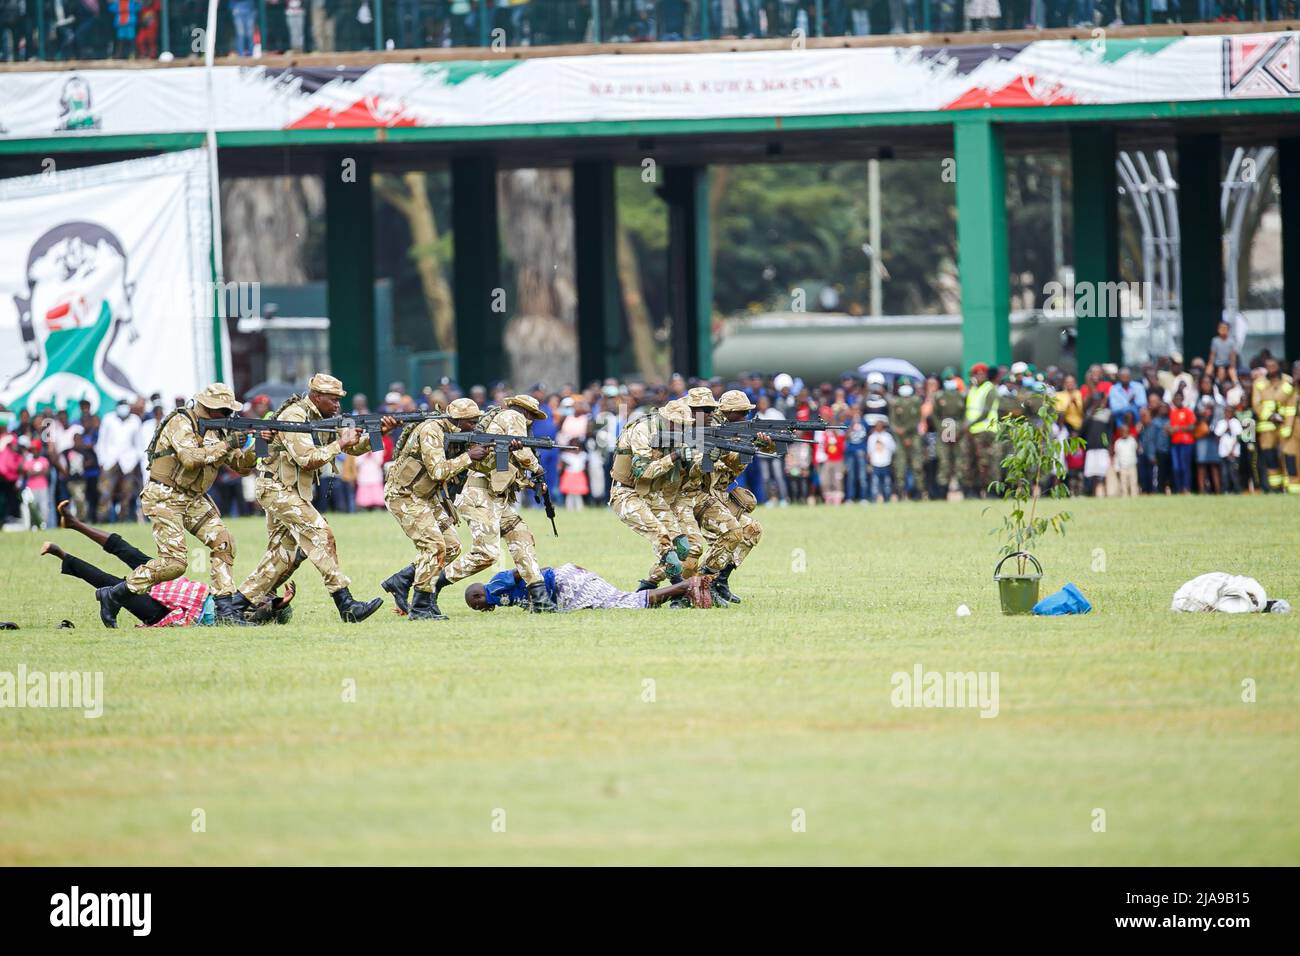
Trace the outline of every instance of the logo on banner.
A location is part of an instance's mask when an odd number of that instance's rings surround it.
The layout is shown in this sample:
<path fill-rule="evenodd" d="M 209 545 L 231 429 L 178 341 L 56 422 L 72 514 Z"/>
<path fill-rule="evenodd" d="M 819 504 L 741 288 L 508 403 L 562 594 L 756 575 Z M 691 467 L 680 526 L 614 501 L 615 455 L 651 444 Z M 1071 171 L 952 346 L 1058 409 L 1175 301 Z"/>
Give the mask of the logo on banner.
<path fill-rule="evenodd" d="M 101 128 L 101 118 L 92 111 L 92 96 L 89 82 L 79 75 L 73 75 L 65 83 L 62 89 L 59 102 L 60 108 L 59 124 L 55 131 L 97 130 Z"/>
<path fill-rule="evenodd" d="M 1300 95 L 1300 35 L 1290 34 L 1277 38 L 1266 36 L 1223 37 L 1223 59 L 1224 96 L 1230 98 L 1288 97 Z"/>
<path fill-rule="evenodd" d="M 0 343 L 0 348 L 24 356 L 25 366 L 0 387 L 0 400 L 12 408 L 25 408 L 32 412 L 44 407 L 74 409 L 80 400 L 88 400 L 94 413 L 140 391 L 108 355 L 123 330 L 132 342 L 138 336 L 133 324 L 132 299 L 135 285 L 128 277 L 128 256 L 119 236 L 101 225 L 80 221 L 60 223 L 39 237 L 28 252 L 25 271 L 26 289 L 13 297 L 18 317 L 17 339 Z"/>

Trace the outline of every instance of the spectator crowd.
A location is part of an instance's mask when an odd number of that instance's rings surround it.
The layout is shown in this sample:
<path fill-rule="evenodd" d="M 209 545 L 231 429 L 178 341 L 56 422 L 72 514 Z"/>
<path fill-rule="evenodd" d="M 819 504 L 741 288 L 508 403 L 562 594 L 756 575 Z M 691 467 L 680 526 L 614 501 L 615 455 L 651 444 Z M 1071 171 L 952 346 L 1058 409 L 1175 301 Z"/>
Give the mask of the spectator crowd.
<path fill-rule="evenodd" d="M 607 501 L 616 444 L 627 422 L 704 383 L 718 396 L 728 388 L 741 388 L 756 406 L 755 419 L 793 422 L 819 420 L 844 426 L 842 430 L 805 433 L 810 443 L 791 444 L 775 457 L 754 459 L 739 480 L 770 508 L 796 503 L 838 505 L 981 496 L 986 492 L 959 463 L 965 399 L 973 390 L 968 378 L 952 368 L 922 381 L 903 376 L 845 374 L 838 382 L 806 383 L 788 374 L 749 374 L 734 382 L 673 377 L 665 383 L 608 380 L 553 389 L 537 383 L 529 391 L 550 414 L 533 426 L 533 434 L 578 449 L 541 451 L 539 457 L 555 499 L 572 509 Z M 1288 369 L 1266 351 L 1246 360 L 1237 354 L 1223 325 L 1204 356 L 1168 355 L 1135 368 L 1096 364 L 1085 371 L 1082 382 L 1059 368 L 1038 369 L 1021 362 L 995 369 L 973 369 L 996 388 L 998 415 L 1015 414 L 1028 398 L 1054 405 L 1056 438 L 1080 437 L 1085 446 L 1065 459 L 1072 493 L 1092 495 L 1300 493 L 1300 476 L 1287 474 L 1287 437 L 1293 434 L 1300 361 Z M 101 417 L 84 400 L 77 411 L 0 411 L 0 513 L 9 528 L 54 526 L 56 502 L 71 498 L 79 515 L 94 523 L 134 522 L 153 432 L 169 406 L 157 395 L 120 402 Z M 385 436 L 384 447 L 358 457 L 342 455 L 317 487 L 316 506 L 323 511 L 382 510 L 384 474 L 401 431 Z M 504 383 L 462 389 L 446 380 L 413 393 L 395 381 L 374 412 L 438 409 L 465 393 L 485 409 L 515 393 Z M 223 515 L 254 514 L 251 479 L 226 470 L 211 491 Z M 275 411 L 270 396 L 256 395 L 244 413 L 259 418 Z M 371 412 L 366 395 L 353 395 L 352 411 Z"/>

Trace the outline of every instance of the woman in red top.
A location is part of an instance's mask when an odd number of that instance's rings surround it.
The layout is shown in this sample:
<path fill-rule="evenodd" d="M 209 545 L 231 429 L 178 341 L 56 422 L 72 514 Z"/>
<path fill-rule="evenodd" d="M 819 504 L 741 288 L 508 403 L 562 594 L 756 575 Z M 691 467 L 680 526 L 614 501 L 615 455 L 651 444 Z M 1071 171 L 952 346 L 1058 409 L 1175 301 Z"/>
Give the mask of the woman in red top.
<path fill-rule="evenodd" d="M 845 456 L 845 441 L 843 432 L 824 430 L 815 433 L 817 444 L 817 456 L 819 463 L 819 478 L 823 499 L 828 504 L 842 504 L 844 498 Z M 840 423 L 847 410 L 846 406 L 836 405 L 828 417 L 833 423 Z"/>

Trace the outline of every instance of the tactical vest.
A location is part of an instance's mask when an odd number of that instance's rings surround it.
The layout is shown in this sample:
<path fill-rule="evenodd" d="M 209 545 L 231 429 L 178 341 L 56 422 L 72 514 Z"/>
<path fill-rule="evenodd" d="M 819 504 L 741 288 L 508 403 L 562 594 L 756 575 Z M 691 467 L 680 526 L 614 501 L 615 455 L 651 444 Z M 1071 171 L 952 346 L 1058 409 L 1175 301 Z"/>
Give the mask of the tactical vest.
<path fill-rule="evenodd" d="M 656 411 L 651 414 L 631 420 L 620 437 L 615 453 L 615 461 L 611 471 L 611 477 L 620 484 L 635 488 L 638 493 L 643 494 L 664 489 L 672 485 L 680 485 L 682 478 L 681 469 L 676 465 L 669 472 L 654 479 L 647 480 L 635 475 L 632 461 L 633 453 L 630 444 L 630 435 L 633 427 L 647 421 L 651 430 L 651 447 L 658 447 L 660 419 Z"/>
<path fill-rule="evenodd" d="M 164 431 L 175 416 L 181 415 L 188 419 L 196 435 L 200 434 L 197 417 L 191 408 L 177 408 L 161 419 L 147 448 L 146 455 L 150 480 L 181 491 L 197 495 L 206 494 L 220 470 L 220 464 L 213 464 L 198 468 L 185 468 L 171 447 L 159 447 Z"/>
<path fill-rule="evenodd" d="M 394 450 L 393 461 L 387 479 L 391 486 L 408 492 L 418 497 L 429 498 L 438 490 L 438 484 L 428 472 L 420 455 L 419 442 L 412 442 L 412 437 L 419 429 L 430 427 L 436 429 L 440 442 L 446 432 L 441 423 L 435 420 L 430 425 L 425 423 L 413 423 L 404 430 Z"/>
<path fill-rule="evenodd" d="M 294 488 L 305 498 L 311 497 L 311 489 L 301 487 L 302 471 L 288 453 L 283 439 L 290 433 L 272 431 L 272 438 L 268 444 L 268 455 L 263 459 L 262 467 L 271 473 L 287 488 Z M 321 417 L 319 412 L 305 395 L 293 395 L 278 407 L 268 420 L 274 420 L 295 404 L 302 404 L 309 422 Z M 312 442 L 317 445 L 327 444 L 334 439 L 334 433 L 311 433 Z M 319 483 L 322 468 L 309 471 L 312 487 Z"/>

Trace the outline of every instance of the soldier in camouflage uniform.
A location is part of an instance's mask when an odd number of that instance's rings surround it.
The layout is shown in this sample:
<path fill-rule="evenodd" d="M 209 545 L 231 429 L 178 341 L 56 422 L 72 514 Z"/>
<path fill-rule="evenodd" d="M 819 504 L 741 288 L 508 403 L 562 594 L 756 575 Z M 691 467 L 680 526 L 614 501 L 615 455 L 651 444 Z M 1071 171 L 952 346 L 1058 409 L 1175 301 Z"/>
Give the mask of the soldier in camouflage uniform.
<path fill-rule="evenodd" d="M 699 573 L 703 575 L 714 575 L 714 592 L 722 601 L 739 604 L 742 600 L 729 589 L 730 574 L 742 563 L 761 538 L 762 527 L 752 514 L 757 504 L 755 496 L 748 489 L 730 486 L 749 465 L 752 456 L 734 452 L 721 452 L 716 455 L 710 488 L 697 502 L 695 509 L 696 519 L 710 549 L 704 556 Z M 745 421 L 755 407 L 742 390 L 732 389 L 722 393 L 713 421 L 716 425 Z M 757 432 L 754 444 L 764 451 L 776 451 L 775 444 L 766 433 Z"/>
<path fill-rule="evenodd" d="M 897 447 L 893 460 L 894 488 L 899 501 L 907 499 L 906 478 L 909 467 L 912 473 L 916 497 L 920 496 L 925 482 L 924 467 L 924 433 L 921 409 L 924 400 L 915 390 L 909 379 L 904 379 L 899 386 L 897 395 L 890 401 L 889 410 L 890 426 L 896 437 Z"/>
<path fill-rule="evenodd" d="M 145 596 L 154 585 L 180 577 L 187 568 L 186 531 L 208 547 L 214 604 L 218 620 L 227 617 L 234 587 L 232 571 L 235 554 L 234 541 L 220 519 L 220 513 L 208 492 L 224 464 L 243 475 L 251 472 L 256 458 L 251 448 L 245 450 L 246 437 L 238 433 L 201 432 L 198 424 L 201 419 L 223 418 L 242 408 L 229 386 L 216 382 L 196 394 L 192 408 L 175 409 L 160 422 L 147 451 L 149 479 L 140 496 L 142 513 L 149 518 L 159 556 L 134 569 L 121 583 L 98 591 L 103 622 L 112 628 L 127 593 Z"/>
<path fill-rule="evenodd" d="M 413 424 L 404 431 L 394 451 L 392 463 L 385 478 L 385 505 L 417 548 L 417 560 L 385 580 L 381 586 L 392 595 L 399 611 L 408 615 L 408 620 L 447 620 L 436 604 L 434 586 L 443 568 L 460 554 L 460 544 L 455 532 L 458 515 L 448 498 L 448 483 L 490 454 L 487 446 L 475 445 L 453 459 L 446 458 L 445 435 L 454 431 L 474 431 L 481 413 L 473 399 L 461 398 L 449 403 L 446 420 L 433 419 Z M 408 592 L 415 591 L 408 605 Z"/>
<path fill-rule="evenodd" d="M 990 484 L 997 479 L 999 458 L 996 437 L 998 410 L 998 396 L 996 386 L 989 378 L 989 367 L 984 363 L 977 363 L 970 368 L 971 385 L 966 395 L 962 438 L 964 467 L 963 484 L 966 495 L 970 497 L 982 497 Z"/>
<path fill-rule="evenodd" d="M 942 388 L 934 397 L 931 427 L 936 439 L 937 479 L 941 499 L 946 499 L 954 479 L 961 480 L 960 450 L 961 428 L 965 410 L 965 401 L 957 386 L 959 380 L 955 369 L 948 367 L 941 373 Z"/>
<path fill-rule="evenodd" d="M 646 497 L 659 522 L 673 533 L 674 548 L 682 560 L 681 578 L 699 575 L 715 576 L 721 571 L 721 563 L 706 570 L 701 561 L 706 538 L 699 520 L 702 510 L 713 523 L 716 534 L 724 535 L 723 544 L 715 557 L 719 559 L 738 542 L 739 525 L 725 509 L 711 506 L 711 494 L 714 478 L 700 469 L 698 452 L 688 446 L 684 449 L 678 481 L 664 481 Z M 669 404 L 679 408 L 684 406 L 694 427 L 705 427 L 713 422 L 718 406 L 710 388 L 701 386 L 689 390 L 686 396 Z M 640 590 L 652 588 L 665 578 L 674 578 L 661 562 L 653 568 L 649 576 L 640 583 Z M 714 606 L 725 607 L 727 602 L 719 596 Z"/>
<path fill-rule="evenodd" d="M 624 524 L 650 542 L 666 575 L 675 582 L 682 577 L 683 561 L 689 554 L 688 536 L 678 525 L 675 512 L 663 502 L 661 492 L 667 486 L 675 493 L 689 464 L 686 448 L 671 445 L 670 432 L 683 430 L 692 423 L 690 411 L 682 402 L 674 401 L 665 405 L 656 412 L 631 420 L 617 441 L 611 476 L 610 507 Z"/>
<path fill-rule="evenodd" d="M 534 612 L 552 612 L 558 609 L 547 591 L 535 550 L 535 540 L 514 505 L 514 497 L 522 488 L 538 486 L 543 482 L 540 464 L 531 448 L 512 443 L 506 471 L 495 470 L 495 456 L 483 445 L 481 457 L 471 457 L 465 484 L 455 503 L 456 509 L 468 524 L 472 540 L 470 549 L 463 553 L 440 574 L 435 585 L 435 598 L 446 585 L 467 578 L 494 565 L 500 557 L 499 539 L 504 542 L 527 588 Z M 477 427 L 482 432 L 527 437 L 531 423 L 547 416 L 531 395 L 515 395 L 483 415 Z"/>
<path fill-rule="evenodd" d="M 338 454 L 361 455 L 371 450 L 369 436 L 344 428 L 329 442 L 317 446 L 309 433 L 268 431 L 269 454 L 261 463 L 254 494 L 266 515 L 268 539 L 266 554 L 233 597 L 233 611 L 241 617 L 251 607 L 258 604 L 277 585 L 293 573 L 303 554 L 318 569 L 344 623 L 360 622 L 371 615 L 382 603 L 382 597 L 364 603 L 352 599 L 349 580 L 340 570 L 334 533 L 311 502 L 321 468 L 331 466 Z M 339 399 L 346 394 L 339 379 L 320 372 L 310 379 L 306 396 L 295 395 L 272 416 L 277 421 L 306 422 L 339 415 Z M 382 420 L 382 433 L 390 432 L 397 422 L 389 417 Z"/>

